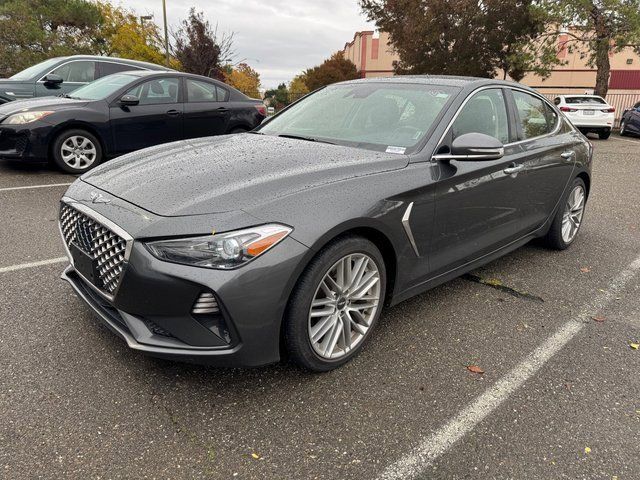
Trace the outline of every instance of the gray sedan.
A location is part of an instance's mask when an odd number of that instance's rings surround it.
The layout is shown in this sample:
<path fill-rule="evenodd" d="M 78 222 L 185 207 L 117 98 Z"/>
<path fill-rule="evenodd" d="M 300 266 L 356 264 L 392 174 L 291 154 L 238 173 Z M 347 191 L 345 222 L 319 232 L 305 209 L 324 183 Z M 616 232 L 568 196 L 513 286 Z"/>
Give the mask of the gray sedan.
<path fill-rule="evenodd" d="M 154 356 L 220 365 L 255 366 L 276 362 L 285 357 L 312 371 L 327 371 L 346 363 L 364 347 L 385 305 L 393 305 L 480 266 L 538 238 L 553 249 L 566 249 L 577 239 L 590 189 L 592 146 L 544 97 L 519 84 L 483 79 L 435 76 L 361 80 L 332 85 L 309 95 L 247 134 L 182 141 L 140 151 L 106 164 L 84 175 L 71 186 L 60 203 L 60 229 L 71 264 L 62 275 L 99 318 L 132 348 Z"/>

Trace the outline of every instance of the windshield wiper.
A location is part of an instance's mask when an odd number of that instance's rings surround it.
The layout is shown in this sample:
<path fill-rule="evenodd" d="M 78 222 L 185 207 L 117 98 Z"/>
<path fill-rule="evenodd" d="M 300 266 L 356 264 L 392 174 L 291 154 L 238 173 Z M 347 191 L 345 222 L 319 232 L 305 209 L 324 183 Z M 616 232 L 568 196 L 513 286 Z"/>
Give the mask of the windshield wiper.
<path fill-rule="evenodd" d="M 67 94 L 65 93 L 61 94 L 57 96 L 61 98 L 75 99 L 79 99 L 79 97 L 75 97 Z"/>
<path fill-rule="evenodd" d="M 307 141 L 313 142 L 324 143 L 328 144 L 335 145 L 335 143 L 328 141 L 310 137 L 298 135 L 288 134 L 279 134 L 278 137 L 285 138 L 297 139 Z"/>

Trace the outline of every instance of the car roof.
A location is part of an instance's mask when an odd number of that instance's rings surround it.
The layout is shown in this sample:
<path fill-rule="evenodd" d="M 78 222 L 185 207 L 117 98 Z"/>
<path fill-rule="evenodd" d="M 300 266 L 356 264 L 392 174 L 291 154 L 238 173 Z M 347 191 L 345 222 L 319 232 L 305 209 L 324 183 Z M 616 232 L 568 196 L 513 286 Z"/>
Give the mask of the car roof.
<path fill-rule="evenodd" d="M 57 57 L 61 60 L 82 60 L 105 61 L 112 61 L 124 64 L 146 68 L 152 70 L 173 70 L 168 67 L 142 61 L 126 59 L 126 58 L 104 56 L 90 55 L 72 55 L 74 56 L 61 57 Z"/>
<path fill-rule="evenodd" d="M 384 83 L 407 84 L 417 84 L 447 86 L 463 88 L 475 88 L 487 85 L 506 86 L 516 87 L 528 90 L 538 93 L 529 87 L 516 82 L 503 80 L 465 76 L 441 75 L 397 75 L 390 77 L 381 77 L 360 79 L 342 82 L 346 84 L 352 83 L 356 84 L 363 83 Z"/>

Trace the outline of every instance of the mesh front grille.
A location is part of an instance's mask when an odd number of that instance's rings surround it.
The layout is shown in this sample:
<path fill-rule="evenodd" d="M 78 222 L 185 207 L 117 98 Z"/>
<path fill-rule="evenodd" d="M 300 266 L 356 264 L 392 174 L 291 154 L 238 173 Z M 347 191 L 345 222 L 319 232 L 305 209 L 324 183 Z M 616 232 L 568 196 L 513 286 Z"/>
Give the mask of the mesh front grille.
<path fill-rule="evenodd" d="M 107 293 L 111 294 L 117 289 L 123 272 L 126 247 L 126 241 L 122 238 L 95 220 L 62 202 L 60 212 L 60 223 L 63 236 L 68 247 L 74 244 L 95 260 L 98 284 L 96 286 Z"/>

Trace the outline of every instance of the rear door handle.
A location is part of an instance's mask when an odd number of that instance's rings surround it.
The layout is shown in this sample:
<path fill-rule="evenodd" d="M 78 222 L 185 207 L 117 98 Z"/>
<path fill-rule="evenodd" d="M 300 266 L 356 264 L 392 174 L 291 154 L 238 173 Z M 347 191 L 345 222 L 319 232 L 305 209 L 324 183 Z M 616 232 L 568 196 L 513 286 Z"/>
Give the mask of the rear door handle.
<path fill-rule="evenodd" d="M 518 173 L 524 170 L 526 165 L 522 164 L 518 165 L 513 164 L 513 165 L 503 170 L 504 174 L 510 175 Z"/>
<path fill-rule="evenodd" d="M 568 160 L 572 159 L 575 154 L 575 152 L 573 151 L 565 151 L 567 152 L 563 152 L 561 155 L 562 158 Z"/>
<path fill-rule="evenodd" d="M 178 110 L 173 109 L 168 111 L 167 110 L 167 115 L 171 116 L 175 116 L 180 115 L 181 112 Z"/>
<path fill-rule="evenodd" d="M 221 113 L 225 113 L 229 111 L 230 110 L 224 107 L 221 107 L 216 110 Z"/>

